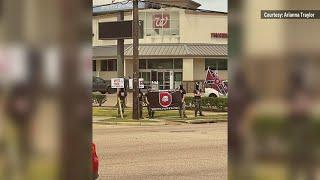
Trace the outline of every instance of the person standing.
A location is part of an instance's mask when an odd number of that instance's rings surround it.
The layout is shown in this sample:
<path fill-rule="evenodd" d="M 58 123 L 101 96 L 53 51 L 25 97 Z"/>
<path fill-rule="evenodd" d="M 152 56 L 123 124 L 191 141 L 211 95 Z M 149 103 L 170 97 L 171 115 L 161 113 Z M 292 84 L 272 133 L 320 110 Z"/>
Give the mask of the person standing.
<path fill-rule="evenodd" d="M 143 118 L 143 105 L 144 99 L 143 101 L 144 97 L 144 96 L 140 88 L 139 90 L 139 97 L 138 95 L 139 103 L 139 116 L 142 120 Z"/>
<path fill-rule="evenodd" d="M 126 103 L 127 93 L 125 89 L 126 88 L 121 88 L 118 93 L 118 97 L 119 101 L 118 103 L 120 103 L 121 107 L 121 111 L 123 115 L 124 113 L 124 111 Z M 120 106 L 118 106 L 118 116 L 120 116 Z"/>
<path fill-rule="evenodd" d="M 154 111 L 151 109 L 150 102 L 148 99 L 148 93 L 152 92 L 151 91 L 151 87 L 148 87 L 148 89 L 147 93 L 145 97 L 145 102 L 147 105 L 148 111 L 148 115 L 150 119 L 153 119 L 154 117 Z"/>
<path fill-rule="evenodd" d="M 183 85 L 180 85 L 179 91 L 181 95 L 182 98 L 179 111 L 180 117 L 181 118 L 187 118 L 185 111 L 186 105 L 185 100 L 186 92 L 184 88 L 183 89 Z"/>
<path fill-rule="evenodd" d="M 202 112 L 201 103 L 201 92 L 202 94 L 200 87 L 199 82 L 197 82 L 195 87 L 194 94 L 195 110 L 195 116 L 196 118 L 199 111 L 201 117 L 202 116 L 203 116 Z"/>

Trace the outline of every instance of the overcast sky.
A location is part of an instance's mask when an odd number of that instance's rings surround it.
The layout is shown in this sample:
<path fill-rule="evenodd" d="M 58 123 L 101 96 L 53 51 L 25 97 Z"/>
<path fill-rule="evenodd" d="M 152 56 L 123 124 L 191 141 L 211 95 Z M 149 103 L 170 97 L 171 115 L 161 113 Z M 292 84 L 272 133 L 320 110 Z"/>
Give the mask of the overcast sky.
<path fill-rule="evenodd" d="M 194 1 L 199 3 L 202 4 L 201 9 L 205 9 L 209 10 L 220 11 L 227 12 L 228 6 L 228 0 L 194 0 Z M 93 3 L 94 5 L 103 4 L 107 4 L 112 2 L 112 0 L 94 0 Z M 116 0 L 116 2 L 122 1 L 124 0 Z"/>

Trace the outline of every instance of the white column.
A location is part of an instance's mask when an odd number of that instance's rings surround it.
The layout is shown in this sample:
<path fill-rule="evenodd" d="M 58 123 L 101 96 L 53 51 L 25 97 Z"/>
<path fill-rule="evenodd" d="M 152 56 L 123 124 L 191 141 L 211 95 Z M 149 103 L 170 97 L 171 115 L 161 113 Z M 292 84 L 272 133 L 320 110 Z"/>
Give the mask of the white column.
<path fill-rule="evenodd" d="M 194 59 L 190 58 L 187 58 L 183 59 L 183 81 L 194 81 Z"/>

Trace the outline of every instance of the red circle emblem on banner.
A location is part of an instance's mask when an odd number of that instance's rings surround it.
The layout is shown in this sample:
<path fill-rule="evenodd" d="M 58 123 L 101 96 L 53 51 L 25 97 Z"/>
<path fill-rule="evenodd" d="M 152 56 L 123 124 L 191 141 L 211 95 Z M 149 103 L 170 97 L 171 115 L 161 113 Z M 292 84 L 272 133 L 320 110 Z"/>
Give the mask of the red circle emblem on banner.
<path fill-rule="evenodd" d="M 171 105 L 172 101 L 172 95 L 168 92 L 160 92 L 159 95 L 159 104 L 163 107 L 169 107 Z"/>

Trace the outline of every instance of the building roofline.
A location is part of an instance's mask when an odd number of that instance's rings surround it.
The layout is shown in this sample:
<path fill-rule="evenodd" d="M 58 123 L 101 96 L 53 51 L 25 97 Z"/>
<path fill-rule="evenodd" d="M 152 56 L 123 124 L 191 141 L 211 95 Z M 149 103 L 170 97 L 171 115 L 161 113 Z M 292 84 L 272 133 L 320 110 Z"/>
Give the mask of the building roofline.
<path fill-rule="evenodd" d="M 228 14 L 228 12 L 218 11 L 210 10 L 206 9 L 196 8 L 196 9 L 179 6 L 178 6 L 162 3 L 151 2 L 147 0 L 145 1 L 141 1 L 141 3 L 145 3 L 142 5 L 146 7 L 142 8 L 139 8 L 143 10 L 146 9 L 153 9 L 147 6 L 149 5 L 146 6 L 146 4 L 150 4 L 151 3 L 161 5 L 166 7 L 167 8 L 176 8 L 183 9 L 196 12 L 211 13 Z M 130 12 L 133 10 L 131 9 L 123 9 L 125 10 L 121 10 L 110 12 L 95 12 L 93 11 L 93 16 L 96 16 L 108 14 L 114 14 L 120 12 Z M 125 4 L 121 2 L 116 2 L 118 3 L 113 3 L 105 4 L 101 5 L 93 6 L 93 9 L 95 8 L 107 6 L 111 6 L 117 4 Z M 202 5 L 198 3 L 193 1 L 190 1 L 190 2 L 199 4 L 200 6 Z"/>
<path fill-rule="evenodd" d="M 184 46 L 185 45 L 210 45 L 221 46 L 225 46 L 229 44 L 223 44 L 207 43 L 139 43 L 139 45 L 146 46 L 161 46 L 176 45 Z M 95 48 L 96 47 L 100 48 L 99 47 L 103 48 L 104 47 L 118 46 L 116 45 L 104 45 L 100 46 L 92 46 Z M 125 46 L 130 46 L 133 44 L 125 44 Z"/>
<path fill-rule="evenodd" d="M 154 55 L 154 56 L 145 55 L 141 55 L 140 54 L 139 59 L 160 59 L 177 58 L 228 58 L 228 55 L 205 55 L 207 56 L 201 55 L 190 55 L 170 56 L 159 56 Z M 116 56 L 93 56 L 93 60 L 106 59 L 115 59 L 118 57 Z M 128 58 L 133 58 L 133 56 L 131 55 L 126 55 L 123 57 Z"/>
<path fill-rule="evenodd" d="M 174 58 L 188 58 L 186 57 L 200 58 L 202 57 L 211 58 L 228 57 L 228 49 L 227 44 L 220 44 L 198 43 L 169 43 L 167 44 L 142 44 L 138 47 L 142 48 L 139 54 L 140 58 L 167 58 L 165 57 Z M 110 45 L 108 46 L 97 46 L 93 47 L 93 52 L 94 52 L 93 56 L 95 59 L 112 58 L 117 58 L 116 51 L 116 45 Z M 126 58 L 134 56 L 132 54 L 132 44 L 126 44 L 124 52 Z M 160 49 L 162 51 L 159 51 L 159 47 Z"/>

